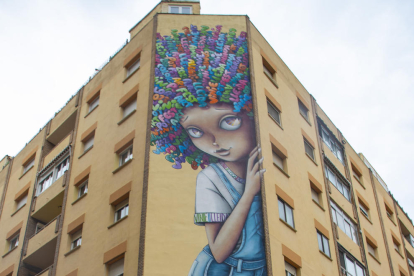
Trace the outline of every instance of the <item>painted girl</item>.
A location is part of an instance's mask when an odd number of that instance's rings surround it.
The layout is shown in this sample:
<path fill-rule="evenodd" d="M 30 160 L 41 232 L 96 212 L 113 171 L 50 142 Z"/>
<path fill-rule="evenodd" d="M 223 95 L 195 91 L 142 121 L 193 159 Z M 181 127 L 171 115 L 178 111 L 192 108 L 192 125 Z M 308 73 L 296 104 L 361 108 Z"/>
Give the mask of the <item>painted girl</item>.
<path fill-rule="evenodd" d="M 189 163 L 193 169 L 202 168 L 197 177 L 196 186 L 195 224 L 205 226 L 208 244 L 199 254 L 191 267 L 189 275 L 241 275 L 266 275 L 266 267 L 263 234 L 262 207 L 260 193 L 260 178 L 264 170 L 260 171 L 259 166 L 263 159 L 257 160 L 261 150 L 256 144 L 250 88 L 246 33 L 242 31 L 238 37 L 235 29 L 230 29 L 228 33 L 221 33 L 222 25 L 210 30 L 208 26 L 201 26 L 201 30 L 191 24 L 191 28 L 184 27 L 182 33 L 172 29 L 172 35 L 162 37 L 158 34 L 157 45 L 151 143 L 156 146 L 155 154 L 165 153 L 167 161 L 174 163 L 173 168 L 180 169 L 183 163 Z"/>

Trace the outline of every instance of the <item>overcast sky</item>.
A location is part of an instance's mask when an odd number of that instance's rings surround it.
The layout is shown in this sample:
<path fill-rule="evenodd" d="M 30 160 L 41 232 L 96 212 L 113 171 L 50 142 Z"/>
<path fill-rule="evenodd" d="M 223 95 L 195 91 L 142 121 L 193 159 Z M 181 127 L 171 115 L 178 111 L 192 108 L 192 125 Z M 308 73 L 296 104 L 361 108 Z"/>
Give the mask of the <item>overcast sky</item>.
<path fill-rule="evenodd" d="M 351 0 L 347 1 L 317 0 L 262 0 L 249 1 L 241 0 L 201 0 L 201 12 L 205 14 L 248 14 L 251 20 L 344 135 L 356 151 L 364 154 L 382 177 L 406 212 L 414 217 L 413 182 L 409 173 L 414 167 L 414 92 L 414 1 Z M 74 0 L 68 1 L 17 0 L 13 1 L 0 1 L 0 114 L 2 129 L 0 135 L 0 160 L 5 154 L 15 156 L 83 84 L 93 72 L 129 38 L 129 30 L 159 2 L 155 0 L 89 1 Z"/>

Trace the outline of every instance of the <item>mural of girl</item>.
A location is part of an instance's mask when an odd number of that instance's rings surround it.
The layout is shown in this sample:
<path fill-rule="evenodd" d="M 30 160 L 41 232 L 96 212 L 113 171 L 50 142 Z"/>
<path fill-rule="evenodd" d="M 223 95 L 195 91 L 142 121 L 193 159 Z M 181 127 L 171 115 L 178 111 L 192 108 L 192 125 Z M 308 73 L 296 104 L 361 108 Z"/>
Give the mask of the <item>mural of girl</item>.
<path fill-rule="evenodd" d="M 201 168 L 196 181 L 196 193 L 194 223 L 205 227 L 208 244 L 197 257 L 190 269 L 189 275 L 241 275 L 266 275 L 262 209 L 260 190 L 260 179 L 265 170 L 259 170 L 259 164 L 263 162 L 263 158 L 258 160 L 261 150 L 260 146 L 256 145 L 249 72 L 247 40 L 246 33 L 242 31 L 237 37 L 235 29 L 229 29 L 228 33 L 221 32 L 222 26 L 211 28 L 202 25 L 200 30 L 195 26 L 182 28 L 182 33 L 172 29 L 171 36 L 162 36 L 157 33 L 155 80 L 151 129 L 151 145 L 156 147 L 154 154 L 163 153 L 174 169 L 181 169 L 184 163 L 189 163 L 194 170 Z"/>

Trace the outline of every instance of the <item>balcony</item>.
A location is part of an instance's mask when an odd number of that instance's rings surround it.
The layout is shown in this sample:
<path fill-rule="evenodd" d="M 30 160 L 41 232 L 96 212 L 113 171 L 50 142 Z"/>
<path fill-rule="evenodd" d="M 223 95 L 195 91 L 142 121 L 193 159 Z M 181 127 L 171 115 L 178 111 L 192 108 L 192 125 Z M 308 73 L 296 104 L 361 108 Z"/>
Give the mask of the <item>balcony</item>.
<path fill-rule="evenodd" d="M 58 216 L 47 224 L 42 229 L 29 239 L 26 254 L 23 262 L 38 271 L 42 271 L 37 275 L 43 275 L 42 273 L 53 265 L 55 252 L 57 243 L 58 227 L 60 216 Z"/>
<path fill-rule="evenodd" d="M 63 202 L 64 192 L 64 187 L 61 186 L 66 176 L 66 173 L 58 179 L 48 188 L 36 197 L 36 200 L 33 212 L 31 216 L 42 223 L 46 224 L 52 220 L 60 214 Z"/>
<path fill-rule="evenodd" d="M 48 138 L 46 139 L 54 145 L 56 145 L 71 132 L 74 128 L 76 120 L 77 110 L 75 106 L 76 102 L 76 97 L 73 97 L 66 106 L 62 108 L 62 110 L 58 112 L 52 120 Z"/>
<path fill-rule="evenodd" d="M 67 135 L 64 139 L 57 144 L 44 158 L 43 166 L 46 166 L 56 157 L 69 145 L 70 139 L 70 135 Z"/>

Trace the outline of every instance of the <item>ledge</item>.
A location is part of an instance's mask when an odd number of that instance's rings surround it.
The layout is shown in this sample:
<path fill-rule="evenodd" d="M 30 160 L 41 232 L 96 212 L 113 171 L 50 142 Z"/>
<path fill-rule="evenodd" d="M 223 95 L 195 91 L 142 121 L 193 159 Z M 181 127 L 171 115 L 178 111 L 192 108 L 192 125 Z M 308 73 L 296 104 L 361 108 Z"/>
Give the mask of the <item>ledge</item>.
<path fill-rule="evenodd" d="M 79 159 L 85 155 L 87 153 L 93 148 L 93 145 L 90 147 L 79 156 L 78 159 Z"/>
<path fill-rule="evenodd" d="M 272 78 L 266 73 L 263 74 L 271 81 L 274 86 L 278 89 L 279 87 L 275 80 Z"/>
<path fill-rule="evenodd" d="M 90 115 L 99 105 L 99 104 L 95 106 L 92 110 L 87 113 L 84 117 L 85 119 L 88 115 L 89 117 L 89 113 Z"/>
<path fill-rule="evenodd" d="M 359 183 L 365 190 L 366 188 L 363 183 L 354 176 L 353 177 L 356 181 L 357 179 L 358 184 Z"/>
<path fill-rule="evenodd" d="M 74 201 L 70 204 L 73 205 L 79 201 L 87 195 L 89 193 L 84 193 L 83 195 L 79 197 Z"/>
<path fill-rule="evenodd" d="M 290 178 L 290 176 L 282 169 L 274 163 L 272 164 L 283 173 L 286 177 Z"/>
<path fill-rule="evenodd" d="M 404 257 L 398 250 L 394 248 L 397 253 L 404 259 Z"/>
<path fill-rule="evenodd" d="M 325 210 L 318 202 L 313 199 L 312 200 L 321 210 L 325 211 Z"/>
<path fill-rule="evenodd" d="M 381 265 L 381 263 L 372 253 L 368 252 L 369 255 L 376 261 Z"/>
<path fill-rule="evenodd" d="M 134 160 L 133 158 L 129 160 L 122 165 L 115 169 L 112 173 L 114 174 L 116 173 L 125 167 Z"/>
<path fill-rule="evenodd" d="M 139 71 L 140 67 L 138 68 L 131 74 L 122 81 L 122 83 L 124 83 L 130 78 L 137 72 Z"/>
<path fill-rule="evenodd" d="M 373 225 L 372 221 L 368 218 L 370 217 L 368 217 L 360 210 L 359 209 L 360 213 L 364 216 L 363 217 L 369 221 L 369 223 Z"/>
<path fill-rule="evenodd" d="M 25 204 L 21 206 L 21 207 L 11 214 L 11 218 L 13 216 L 20 210 L 25 206 L 26 206 L 27 203 L 25 203 Z"/>
<path fill-rule="evenodd" d="M 305 153 L 310 160 L 317 166 L 318 166 L 318 165 L 314 159 L 312 159 L 312 158 L 309 154 L 305 152 Z"/>
<path fill-rule="evenodd" d="M 318 251 L 324 256 L 331 261 L 333 261 L 331 257 L 330 257 L 322 251 L 320 250 Z"/>
<path fill-rule="evenodd" d="M 24 174 L 25 175 L 34 168 L 34 165 L 32 166 L 24 173 L 19 177 L 19 181 L 22 177 L 23 179 Z"/>
<path fill-rule="evenodd" d="M 72 249 L 63 255 L 65 256 L 65 257 L 73 253 L 73 252 L 77 250 L 82 246 L 80 245 L 78 246 L 77 246 Z"/>
<path fill-rule="evenodd" d="M 125 121 L 136 112 L 136 109 L 134 110 L 118 122 L 117 124 L 120 125 Z"/>
<path fill-rule="evenodd" d="M 273 120 L 282 130 L 284 130 L 280 123 L 278 122 L 268 113 L 268 115 L 272 121 Z"/>
<path fill-rule="evenodd" d="M 306 118 L 303 114 L 299 112 L 299 113 L 305 120 L 311 127 L 312 125 L 308 118 Z"/>
<path fill-rule="evenodd" d="M 128 216 L 127 214 L 126 216 L 125 216 L 112 224 L 107 227 L 109 229 L 113 227 L 119 223 L 129 217 Z"/>
<path fill-rule="evenodd" d="M 17 248 L 19 247 L 18 246 L 14 247 L 14 248 L 10 250 L 1 257 L 3 258 L 5 257 L 12 252 Z"/>
<path fill-rule="evenodd" d="M 293 231 L 296 232 L 298 231 L 283 220 L 280 218 L 279 219 L 280 221 Z"/>

